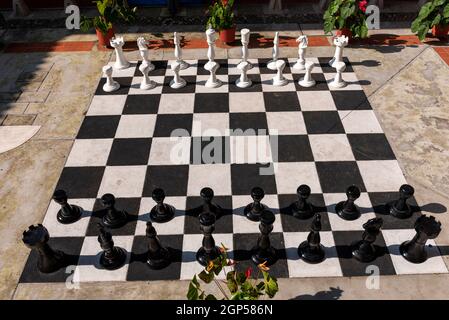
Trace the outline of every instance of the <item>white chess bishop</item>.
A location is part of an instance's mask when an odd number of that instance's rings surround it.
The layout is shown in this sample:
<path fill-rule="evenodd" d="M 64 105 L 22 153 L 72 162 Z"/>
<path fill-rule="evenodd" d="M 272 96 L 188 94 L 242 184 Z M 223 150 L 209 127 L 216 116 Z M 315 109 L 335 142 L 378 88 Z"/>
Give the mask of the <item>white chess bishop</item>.
<path fill-rule="evenodd" d="M 332 82 L 329 83 L 330 86 L 336 88 L 342 88 L 346 86 L 346 82 L 343 80 L 342 75 L 343 71 L 346 69 L 346 65 L 345 62 L 341 61 L 339 62 L 335 62 L 334 64 L 334 68 L 335 68 L 337 72 L 335 77 Z"/>
<path fill-rule="evenodd" d="M 306 35 L 300 35 L 296 40 L 297 43 L 299 43 L 298 48 L 298 55 L 299 57 L 293 68 L 297 70 L 305 70 L 305 57 L 306 49 L 308 46 L 308 39 Z"/>
<path fill-rule="evenodd" d="M 150 65 L 145 63 L 142 63 L 139 67 L 139 69 L 143 76 L 142 81 L 140 85 L 140 89 L 145 90 L 149 90 L 154 88 L 155 86 L 156 88 L 156 84 L 154 81 L 150 80 L 148 73 L 150 72 Z"/>
<path fill-rule="evenodd" d="M 119 70 L 128 68 L 130 65 L 129 60 L 128 62 L 126 58 L 124 55 L 123 51 L 123 47 L 125 43 L 123 37 L 115 37 L 110 40 L 110 44 L 115 50 L 116 57 L 116 61 L 114 65 L 114 69 Z"/>
<path fill-rule="evenodd" d="M 275 35 L 273 43 L 272 61 L 269 61 L 267 65 L 268 69 L 276 71 L 277 70 L 276 63 L 279 57 L 279 32 L 276 32 Z"/>
<path fill-rule="evenodd" d="M 284 86 L 288 84 L 288 80 L 284 77 L 283 73 L 286 63 L 283 59 L 276 61 L 277 74 L 276 74 L 272 80 L 272 84 L 275 86 Z"/>
<path fill-rule="evenodd" d="M 236 86 L 240 87 L 241 88 L 247 88 L 251 86 L 252 84 L 251 78 L 250 80 L 247 75 L 247 71 L 249 70 L 249 63 L 247 62 L 241 61 L 237 66 L 237 70 L 238 68 L 241 72 L 241 73 L 240 77 L 236 80 Z"/>
<path fill-rule="evenodd" d="M 149 60 L 149 53 L 148 46 L 149 42 L 143 37 L 139 37 L 137 40 L 137 43 L 139 50 L 140 55 L 142 59 L 142 64 L 148 65 L 148 72 L 153 71 L 155 68 L 154 64 L 152 64 Z"/>
<path fill-rule="evenodd" d="M 181 64 L 179 62 L 175 61 L 171 64 L 171 70 L 173 71 L 174 75 L 173 81 L 172 79 L 169 86 L 174 89 L 179 89 L 186 86 L 186 81 L 180 77 Z"/>
<path fill-rule="evenodd" d="M 188 68 L 189 68 L 190 65 L 182 59 L 182 50 L 180 40 L 180 38 L 176 31 L 175 33 L 174 31 L 174 39 L 175 49 L 174 53 L 176 60 L 177 63 L 180 64 L 180 70 L 184 70 Z"/>
<path fill-rule="evenodd" d="M 312 71 L 315 65 L 315 63 L 310 61 L 307 61 L 305 64 L 305 68 L 306 72 L 303 78 L 298 82 L 300 86 L 305 87 L 313 87 L 316 83 L 316 82 L 312 77 Z"/>
<path fill-rule="evenodd" d="M 103 86 L 103 90 L 106 92 L 112 92 L 117 90 L 120 88 L 120 84 L 116 81 L 114 80 L 112 76 L 113 70 L 112 66 L 107 65 L 109 66 L 104 66 L 102 69 L 103 72 L 106 77 L 106 82 Z"/>

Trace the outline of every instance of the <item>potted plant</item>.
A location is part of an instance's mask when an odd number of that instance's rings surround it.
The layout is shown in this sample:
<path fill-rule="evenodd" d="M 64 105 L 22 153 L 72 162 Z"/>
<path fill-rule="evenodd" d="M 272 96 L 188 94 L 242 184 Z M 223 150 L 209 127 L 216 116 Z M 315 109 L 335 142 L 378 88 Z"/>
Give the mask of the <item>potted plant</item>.
<path fill-rule="evenodd" d="M 411 28 L 412 32 L 416 33 L 421 41 L 425 39 L 427 32 L 432 28 L 432 35 L 436 37 L 443 37 L 448 35 L 449 29 L 449 2 L 446 0 L 432 0 L 422 6 L 419 13 L 417 17 L 413 22 Z"/>
<path fill-rule="evenodd" d="M 234 23 L 234 14 L 233 10 L 234 0 L 215 0 L 213 4 L 208 8 L 209 17 L 207 21 L 207 29 L 211 28 L 219 32 L 221 40 L 226 43 L 235 41 L 235 35 L 236 27 Z"/>
<path fill-rule="evenodd" d="M 110 39 L 114 37 L 114 23 L 120 20 L 126 22 L 132 22 L 135 20 L 137 7 L 130 9 L 126 0 L 98 0 L 94 2 L 96 5 L 99 15 L 91 18 L 82 15 L 80 26 L 81 30 L 85 32 L 89 31 L 91 28 L 95 28 L 100 47 L 101 46 L 109 46 Z"/>
<path fill-rule="evenodd" d="M 323 17 L 324 21 L 324 30 L 326 34 L 330 34 L 335 28 L 337 36 L 345 35 L 350 39 L 354 37 L 365 38 L 368 36 L 368 28 L 366 22 L 366 9 L 368 4 L 366 0 L 332 0 L 326 10 Z"/>

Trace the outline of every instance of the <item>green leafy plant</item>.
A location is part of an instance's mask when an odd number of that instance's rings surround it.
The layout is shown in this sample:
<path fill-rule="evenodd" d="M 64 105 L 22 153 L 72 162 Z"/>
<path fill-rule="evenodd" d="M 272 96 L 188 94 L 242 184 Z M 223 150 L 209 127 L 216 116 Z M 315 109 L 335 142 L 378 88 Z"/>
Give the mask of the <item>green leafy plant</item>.
<path fill-rule="evenodd" d="M 324 21 L 324 30 L 327 35 L 335 29 L 341 30 L 346 28 L 349 29 L 354 37 L 366 38 L 368 35 L 368 28 L 366 22 L 366 8 L 368 4 L 366 0 L 332 0 L 326 10 L 323 17 Z"/>
<path fill-rule="evenodd" d="M 234 14 L 233 10 L 234 0 L 215 0 L 213 4 L 209 7 L 207 12 L 209 16 L 206 25 L 206 30 L 210 27 L 217 31 L 219 31 L 227 29 L 231 29 L 234 25 Z"/>
<path fill-rule="evenodd" d="M 86 32 L 93 28 L 100 30 L 105 36 L 110 28 L 111 30 L 113 23 L 121 20 L 128 23 L 135 22 L 137 7 L 131 8 L 128 5 L 127 0 L 99 0 L 93 2 L 96 4 L 99 15 L 92 18 L 90 18 L 82 15 L 81 20 L 80 27 L 82 31 Z"/>
<path fill-rule="evenodd" d="M 422 6 L 419 13 L 417 17 L 413 22 L 411 28 L 412 32 L 417 33 L 420 40 L 424 40 L 428 31 L 434 26 L 440 25 L 445 26 L 449 25 L 449 0 L 433 0 L 428 2 Z"/>
<path fill-rule="evenodd" d="M 237 272 L 235 269 L 236 263 L 228 258 L 227 249 L 222 243 L 220 250 L 221 254 L 214 260 L 209 262 L 208 266 L 200 273 L 194 276 L 189 285 L 187 296 L 188 300 L 218 300 L 213 294 L 207 293 L 202 288 L 198 278 L 202 281 L 207 284 L 214 282 L 222 294 L 224 300 L 256 300 L 265 295 L 272 299 L 279 290 L 277 280 L 275 277 L 269 275 L 269 269 L 266 265 L 266 262 L 258 265 L 258 269 L 254 277 L 252 268 L 248 268 L 245 272 Z M 215 278 L 223 271 L 226 280 L 222 280 Z M 263 276 L 263 280 L 258 280 L 261 272 Z M 231 270 L 226 272 L 224 268 L 231 268 Z"/>

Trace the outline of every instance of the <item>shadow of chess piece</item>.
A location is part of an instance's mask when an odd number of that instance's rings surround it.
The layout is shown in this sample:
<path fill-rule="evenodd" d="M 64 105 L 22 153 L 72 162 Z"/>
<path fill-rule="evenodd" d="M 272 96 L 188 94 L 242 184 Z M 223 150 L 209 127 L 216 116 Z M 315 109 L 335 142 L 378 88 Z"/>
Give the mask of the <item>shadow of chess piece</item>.
<path fill-rule="evenodd" d="M 200 191 L 200 195 L 202 198 L 204 202 L 202 210 L 202 214 L 204 212 L 208 212 L 212 213 L 216 216 L 215 218 L 219 217 L 221 213 L 221 207 L 213 202 L 214 195 L 214 191 L 210 188 L 209 187 L 205 187 Z"/>
<path fill-rule="evenodd" d="M 115 270 L 119 268 L 125 264 L 126 258 L 126 251 L 119 247 L 114 246 L 114 241 L 113 241 L 111 233 L 106 231 L 104 228 L 104 226 L 99 223 L 97 225 L 99 233 L 98 238 L 97 238 L 103 251 L 100 256 L 100 265 L 108 270 Z"/>
<path fill-rule="evenodd" d="M 220 249 L 215 245 L 215 241 L 212 235 L 215 228 L 214 224 L 216 220 L 215 215 L 209 212 L 205 212 L 199 215 L 199 219 L 200 225 L 200 229 L 203 234 L 202 247 L 197 251 L 196 258 L 199 263 L 204 266 L 207 266 L 208 262 L 217 258 L 220 254 Z"/>
<path fill-rule="evenodd" d="M 359 261 L 367 263 L 372 261 L 376 259 L 379 253 L 373 243 L 375 242 L 377 237 L 380 233 L 380 230 L 383 224 L 383 218 L 372 218 L 362 225 L 365 230 L 362 236 L 362 240 L 356 242 L 352 244 L 352 253 L 353 257 Z"/>
<path fill-rule="evenodd" d="M 165 198 L 165 194 L 164 190 L 160 188 L 155 188 L 152 193 L 152 198 L 157 204 L 152 208 L 150 212 L 150 216 L 151 220 L 161 223 L 170 221 L 174 217 L 175 213 L 175 209 L 173 206 L 163 203 Z"/>
<path fill-rule="evenodd" d="M 251 191 L 251 196 L 253 200 L 253 203 L 248 204 L 244 209 L 244 213 L 247 218 L 252 221 L 260 221 L 261 214 L 263 211 L 268 209 L 268 207 L 260 202 L 264 198 L 265 194 L 263 189 L 259 187 L 254 187 Z"/>
<path fill-rule="evenodd" d="M 110 228 L 119 228 L 123 226 L 127 223 L 128 218 L 128 214 L 123 210 L 117 210 L 115 207 L 115 198 L 112 194 L 104 194 L 101 198 L 102 203 L 105 207 L 106 213 L 103 217 L 103 224 Z"/>
<path fill-rule="evenodd" d="M 405 259 L 413 263 L 424 263 L 427 259 L 427 252 L 425 246 L 428 239 L 435 239 L 440 234 L 441 230 L 441 223 L 435 220 L 435 217 L 423 215 L 416 220 L 415 225 L 416 234 L 412 240 L 406 241 L 400 245 L 400 252 Z"/>
<path fill-rule="evenodd" d="M 61 209 L 57 212 L 57 219 L 60 223 L 65 224 L 69 224 L 78 221 L 81 217 L 83 210 L 81 207 L 75 205 L 71 205 L 67 203 L 68 198 L 66 192 L 63 190 L 56 190 L 53 195 L 53 200 L 57 203 L 61 205 Z"/>
<path fill-rule="evenodd" d="M 292 203 L 291 206 L 292 215 L 300 219 L 307 219 L 311 218 L 314 214 L 314 210 L 312 205 L 307 201 L 310 196 L 311 192 L 311 190 L 309 186 L 305 185 L 300 185 L 297 189 L 298 201 Z"/>
<path fill-rule="evenodd" d="M 170 254 L 168 250 L 162 246 L 160 241 L 157 235 L 157 233 L 154 227 L 149 220 L 146 225 L 146 236 L 149 240 L 149 249 L 148 254 L 147 265 L 152 269 L 157 269 L 155 270 L 161 269 L 167 267 L 170 263 Z"/>
<path fill-rule="evenodd" d="M 41 223 L 36 226 L 29 226 L 28 230 L 23 232 L 23 236 L 22 240 L 25 245 L 29 248 L 37 251 L 38 255 L 38 261 L 37 266 L 39 271 L 43 273 L 51 273 L 55 272 L 66 265 L 66 255 L 61 251 L 57 250 L 53 250 L 48 244 L 49 239 L 50 237 L 48 231 Z"/>
<path fill-rule="evenodd" d="M 353 185 L 348 187 L 346 193 L 347 197 L 347 201 L 342 201 L 337 204 L 335 208 L 337 214 L 342 218 L 346 220 L 355 220 L 359 218 L 361 214 L 359 209 L 354 202 L 360 197 L 360 190 L 357 186 Z"/>
<path fill-rule="evenodd" d="M 298 248 L 298 255 L 306 262 L 314 264 L 319 263 L 323 261 L 325 257 L 325 253 L 324 248 L 321 244 L 320 232 L 322 228 L 321 221 L 321 215 L 317 214 L 313 221 L 311 225 L 310 232 L 307 238 L 307 240 L 301 243 Z"/>
<path fill-rule="evenodd" d="M 271 265 L 276 262 L 277 258 L 275 249 L 271 245 L 269 236 L 273 229 L 273 224 L 275 220 L 275 216 L 272 212 L 268 210 L 264 210 L 261 215 L 259 229 L 261 233 L 258 239 L 257 244 L 252 250 L 253 253 L 251 258 L 254 263 L 258 265 L 267 261 L 267 265 Z"/>
<path fill-rule="evenodd" d="M 399 192 L 399 199 L 391 202 L 387 204 L 388 212 L 393 216 L 400 219 L 405 219 L 411 217 L 413 213 L 412 209 L 406 201 L 414 195 L 414 188 L 407 184 L 405 184 L 400 187 Z"/>

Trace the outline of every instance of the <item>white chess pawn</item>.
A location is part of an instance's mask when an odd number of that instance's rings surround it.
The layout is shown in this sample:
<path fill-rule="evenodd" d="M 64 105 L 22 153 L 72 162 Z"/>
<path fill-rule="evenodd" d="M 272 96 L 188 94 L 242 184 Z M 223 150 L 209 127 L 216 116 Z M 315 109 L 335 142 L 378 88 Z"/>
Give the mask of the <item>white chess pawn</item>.
<path fill-rule="evenodd" d="M 115 50 L 116 57 L 116 61 L 114 65 L 114 69 L 119 70 L 128 68 L 130 65 L 123 53 L 123 47 L 125 43 L 123 37 L 115 37 L 110 40 L 110 44 Z"/>
<path fill-rule="evenodd" d="M 279 32 L 276 32 L 275 35 L 274 42 L 273 40 L 273 45 L 272 60 L 268 62 L 267 67 L 271 70 L 277 70 L 276 63 L 279 57 Z"/>
<path fill-rule="evenodd" d="M 284 77 L 283 73 L 286 63 L 285 61 L 281 59 L 282 60 L 277 60 L 276 64 L 277 70 L 277 74 L 273 77 L 272 82 L 274 86 L 284 86 L 288 84 L 288 80 Z"/>
<path fill-rule="evenodd" d="M 174 78 L 173 79 L 170 83 L 170 87 L 174 89 L 178 89 L 183 87 L 186 86 L 186 82 L 185 80 L 181 78 L 179 73 L 181 68 L 181 64 L 179 62 L 175 61 L 171 64 L 171 70 L 172 70 L 174 74 Z"/>
<path fill-rule="evenodd" d="M 293 68 L 297 70 L 305 70 L 305 58 L 306 49 L 308 46 L 308 39 L 306 35 L 302 35 L 297 38 L 295 41 L 299 43 L 298 48 L 298 55 L 299 57 Z"/>
<path fill-rule="evenodd" d="M 336 88 L 342 88 L 346 86 L 346 82 L 343 80 L 342 76 L 342 72 L 346 69 L 346 65 L 345 62 L 341 61 L 339 62 L 334 62 L 334 68 L 335 68 L 337 72 L 335 77 L 333 81 L 329 83 L 329 86 Z"/>
<path fill-rule="evenodd" d="M 329 62 L 329 64 L 330 66 L 335 68 L 334 63 L 343 61 L 342 60 L 343 54 L 343 48 L 347 46 L 348 44 L 349 39 L 348 37 L 343 35 L 344 36 L 335 37 L 333 42 L 336 47 L 336 50 L 334 56 Z"/>
<path fill-rule="evenodd" d="M 247 62 L 240 62 L 237 66 L 237 70 L 238 68 L 241 72 L 241 76 L 236 81 L 236 86 L 240 87 L 241 88 L 247 88 L 251 86 L 253 84 L 252 83 L 251 79 L 248 78 L 247 73 L 247 72 L 249 68 L 249 63 Z"/>
<path fill-rule="evenodd" d="M 156 88 L 156 83 L 149 78 L 148 74 L 150 71 L 150 65 L 148 64 L 142 63 L 139 67 L 140 72 L 142 73 L 143 77 L 142 81 L 140 85 L 140 89 L 145 90 L 149 90 L 154 88 L 155 86 Z"/>
<path fill-rule="evenodd" d="M 179 36 L 178 36 L 177 32 L 174 32 L 174 38 L 175 50 L 174 54 L 176 59 L 176 62 L 180 64 L 180 70 L 184 70 L 188 68 L 189 66 L 189 64 L 183 60 L 182 59 L 182 50 Z"/>
<path fill-rule="evenodd" d="M 153 71 L 155 68 L 154 64 L 151 63 L 148 58 L 149 57 L 148 42 L 144 37 L 139 37 L 137 40 L 140 56 L 142 57 L 142 64 L 148 65 L 149 69 L 148 68 L 148 72 Z"/>
<path fill-rule="evenodd" d="M 249 70 L 250 69 L 253 67 L 251 63 L 248 61 L 247 61 L 249 56 L 249 52 L 248 48 L 250 36 L 250 30 L 246 28 L 242 29 L 241 28 L 240 34 L 241 32 L 242 53 L 242 62 L 248 62 L 249 66 Z"/>
<path fill-rule="evenodd" d="M 112 92 L 117 90 L 120 88 L 120 84 L 112 78 L 112 74 L 113 70 L 112 66 L 104 66 L 102 70 L 106 77 L 106 82 L 103 86 L 103 90 L 106 92 Z"/>
<path fill-rule="evenodd" d="M 310 61 L 308 61 L 305 63 L 305 67 L 306 71 L 304 78 L 303 78 L 298 82 L 299 84 L 300 85 L 304 87 L 311 87 L 315 85 L 316 83 L 316 82 L 312 77 L 312 71 L 315 65 L 315 63 Z"/>
<path fill-rule="evenodd" d="M 208 79 L 205 84 L 206 87 L 211 88 L 216 88 L 221 86 L 223 84 L 222 83 L 216 76 L 216 71 L 218 70 L 219 66 L 220 65 L 216 62 L 214 61 L 210 61 L 205 65 L 205 69 L 210 72 L 210 75 Z"/>

